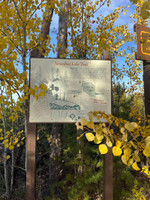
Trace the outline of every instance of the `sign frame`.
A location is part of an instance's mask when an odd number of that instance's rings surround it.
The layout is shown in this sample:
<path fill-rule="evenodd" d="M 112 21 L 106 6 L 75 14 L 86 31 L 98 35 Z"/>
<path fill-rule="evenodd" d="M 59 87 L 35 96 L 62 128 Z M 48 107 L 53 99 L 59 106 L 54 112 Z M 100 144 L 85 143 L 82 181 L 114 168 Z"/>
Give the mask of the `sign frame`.
<path fill-rule="evenodd" d="M 134 31 L 136 32 L 137 36 L 137 46 L 136 59 L 139 60 L 145 60 L 150 61 L 150 28 L 139 24 L 135 24 L 134 27 Z M 143 36 L 146 35 L 148 36 Z"/>
<path fill-rule="evenodd" d="M 61 62 L 64 61 L 65 63 L 74 62 L 84 63 L 93 62 L 93 63 L 96 62 L 100 62 L 98 63 L 102 62 L 105 63 L 103 62 L 109 63 L 109 77 L 108 77 L 110 82 L 109 89 L 110 90 L 109 93 L 109 106 L 108 104 L 109 109 L 109 113 L 107 112 L 109 114 L 111 114 L 112 110 L 111 104 L 112 98 L 111 94 L 112 82 L 112 65 L 111 60 L 107 59 L 109 60 L 92 60 L 86 59 L 88 60 L 82 59 L 84 60 L 80 59 L 60 59 L 46 58 L 31 58 L 30 61 L 30 63 L 31 63 L 31 59 L 32 59 L 32 61 L 35 60 L 41 61 L 41 60 L 45 61 L 43 60 L 52 61 L 57 61 Z M 73 123 L 77 122 L 77 120 L 72 121 L 63 121 L 59 120 L 57 121 L 53 121 L 41 120 L 43 121 L 35 120 L 31 120 L 31 112 L 33 112 L 32 109 L 31 104 L 33 99 L 34 98 L 30 96 L 29 111 L 29 123 Z M 32 64 L 30 65 L 31 67 L 29 76 L 30 88 L 33 84 L 32 85 L 32 80 L 31 73 L 33 73 L 32 70 L 32 66 L 33 68 Z M 94 122 L 99 122 L 99 120 L 98 120 Z M 96 111 L 94 110 L 88 110 L 91 111 Z M 83 118 L 85 117 L 81 117 L 80 119 Z M 81 66 L 79 67 L 83 67 L 85 66 Z M 101 110 L 99 109 L 100 110 L 95 110 L 97 111 Z M 108 67 L 107 65 L 106 68 Z M 88 119 L 87 116 L 86 118 Z M 44 67 L 43 65 L 42 67 Z M 78 122 L 79 121 L 80 121 L 79 119 Z"/>

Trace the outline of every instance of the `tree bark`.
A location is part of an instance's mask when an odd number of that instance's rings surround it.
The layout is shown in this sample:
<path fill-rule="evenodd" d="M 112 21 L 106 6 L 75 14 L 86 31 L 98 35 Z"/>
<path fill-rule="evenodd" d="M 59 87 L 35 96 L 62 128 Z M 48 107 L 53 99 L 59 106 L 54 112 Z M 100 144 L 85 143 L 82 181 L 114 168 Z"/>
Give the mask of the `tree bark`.
<path fill-rule="evenodd" d="M 53 184 L 55 184 L 61 180 L 63 175 L 62 163 L 61 159 L 62 151 L 62 146 L 63 128 L 63 124 L 58 124 L 58 123 L 52 125 L 52 130 L 51 135 L 52 133 L 52 139 L 50 145 L 50 156 L 49 175 L 49 180 L 50 186 Z M 68 10 L 68 2 L 67 0 L 63 0 L 61 3 L 59 20 L 58 31 L 57 39 L 58 49 L 57 58 L 65 58 L 65 56 L 64 54 L 66 50 L 67 46 L 67 28 Z M 60 194 L 60 188 L 56 186 L 53 192 L 56 194 Z"/>
<path fill-rule="evenodd" d="M 45 12 L 45 16 L 43 16 L 43 19 L 41 28 L 42 40 L 39 45 L 39 49 L 38 56 L 40 58 L 44 57 L 45 51 L 46 50 L 42 47 L 42 43 L 46 42 L 46 41 L 48 38 L 50 31 L 50 27 L 53 15 L 54 8 L 52 7 L 51 6 L 51 0 L 48 0 L 47 2 L 47 6 Z"/>

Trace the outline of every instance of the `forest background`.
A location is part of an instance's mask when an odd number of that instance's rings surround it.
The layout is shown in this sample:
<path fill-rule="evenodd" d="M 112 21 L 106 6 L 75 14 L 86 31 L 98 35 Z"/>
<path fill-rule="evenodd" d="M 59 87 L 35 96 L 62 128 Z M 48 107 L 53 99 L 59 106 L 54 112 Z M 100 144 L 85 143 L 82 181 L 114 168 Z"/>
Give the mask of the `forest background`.
<path fill-rule="evenodd" d="M 0 105 L 0 193 L 1 199 L 24 199 L 25 195 L 26 161 L 26 147 L 28 104 L 28 96 L 33 95 L 38 99 L 45 95 L 47 89 L 43 84 L 29 89 L 28 81 L 29 63 L 29 57 L 32 50 L 36 50 L 39 57 L 49 57 L 83 59 L 101 59 L 105 50 L 112 55 L 113 68 L 113 108 L 111 117 L 100 112 L 90 114 L 89 122 L 83 119 L 81 120 L 81 124 L 71 125 L 50 124 L 48 125 L 39 124 L 37 130 L 37 170 L 36 174 L 37 184 L 37 189 L 36 193 L 37 199 L 82 199 L 86 200 L 91 199 L 102 199 L 103 195 L 103 163 L 102 154 L 107 153 L 108 148 L 113 146 L 114 162 L 114 200 L 131 199 L 150 199 L 150 193 L 149 179 L 150 175 L 149 169 L 150 159 L 150 145 L 149 116 L 145 116 L 144 111 L 144 101 L 142 74 L 143 70 L 142 62 L 135 60 L 136 42 L 136 36 L 133 30 L 133 25 L 136 23 L 149 26 L 149 12 L 150 6 L 148 1 L 141 0 L 125 1 L 106 0 L 94 1 L 87 0 L 83 1 L 78 0 L 68 1 L 49 0 L 45 1 L 32 0 L 7 0 L 5 1 L 0 1 L 0 48 L 1 52 L 0 59 Z M 101 123 L 97 127 L 92 121 L 93 114 L 98 118 L 102 116 L 108 120 L 110 126 L 108 127 Z M 86 129 L 87 126 L 90 132 L 84 132 L 76 129 Z M 39 87 L 41 92 L 36 93 Z"/>

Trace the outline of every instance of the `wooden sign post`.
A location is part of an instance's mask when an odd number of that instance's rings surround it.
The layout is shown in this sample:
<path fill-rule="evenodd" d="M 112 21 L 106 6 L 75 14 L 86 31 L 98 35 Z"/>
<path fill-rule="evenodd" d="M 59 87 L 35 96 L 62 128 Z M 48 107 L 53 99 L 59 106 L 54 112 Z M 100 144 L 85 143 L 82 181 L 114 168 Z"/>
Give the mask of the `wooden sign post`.
<path fill-rule="evenodd" d="M 104 161 L 103 167 L 104 171 L 103 175 L 104 183 L 104 200 L 113 200 L 113 161 L 112 148 L 108 148 L 108 152 L 105 156 L 104 154 L 104 159 L 103 163 Z M 106 60 L 112 60 L 112 55 L 105 51 L 103 53 L 103 59 Z M 112 91 L 112 89 L 110 90 Z M 111 93 L 112 96 L 112 92 Z M 111 86 L 112 88 L 112 85 Z"/>
<path fill-rule="evenodd" d="M 137 24 L 134 25 L 134 30 L 137 34 L 137 48 L 136 59 L 141 60 L 143 60 L 143 75 L 144 87 L 144 91 L 145 111 L 146 119 L 150 114 L 150 28 L 148 27 L 147 27 Z"/>
<path fill-rule="evenodd" d="M 27 163 L 26 180 L 26 200 L 35 200 L 36 192 L 36 124 L 34 123 L 28 123 L 28 127 L 27 142 Z"/>
<path fill-rule="evenodd" d="M 26 178 L 26 200 L 35 200 L 36 198 L 36 123 L 29 123 L 29 120 L 28 123 L 27 140 L 27 147 L 26 145 L 27 151 L 27 161 Z M 36 49 L 32 51 L 30 57 L 38 57 L 39 53 L 38 49 Z"/>

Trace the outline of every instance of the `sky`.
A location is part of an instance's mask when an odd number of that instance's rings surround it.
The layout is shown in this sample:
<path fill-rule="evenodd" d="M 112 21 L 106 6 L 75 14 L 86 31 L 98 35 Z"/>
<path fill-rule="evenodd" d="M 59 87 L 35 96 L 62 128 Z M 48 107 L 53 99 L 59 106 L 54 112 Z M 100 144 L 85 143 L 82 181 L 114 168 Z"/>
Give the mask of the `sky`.
<path fill-rule="evenodd" d="M 112 13 L 114 9 L 118 7 L 124 5 L 122 6 L 126 5 L 127 9 L 127 13 L 125 15 L 121 14 L 121 17 L 115 22 L 115 26 L 116 25 L 128 24 L 128 28 L 133 34 L 134 32 L 133 28 L 134 24 L 131 20 L 130 16 L 135 10 L 135 5 L 134 5 L 128 0 L 112 0 L 111 3 L 111 4 L 108 8 L 107 5 L 102 6 L 94 15 L 95 19 L 101 14 L 102 14 L 105 16 L 106 16 L 111 13 Z M 55 29 L 56 32 L 58 31 L 58 16 L 54 14 L 51 26 L 51 28 L 50 37 L 51 37 L 53 44 L 54 42 L 57 47 L 56 33 L 55 34 L 51 31 Z M 120 70 L 121 69 L 125 61 L 125 58 L 117 58 L 117 62 L 119 63 Z M 135 52 L 136 50 L 136 41 L 131 41 L 133 42 L 128 43 L 128 45 L 135 47 Z M 56 58 L 56 54 L 55 54 L 51 52 L 49 55 L 49 57 L 54 58 Z M 127 83 L 130 80 L 126 77 L 124 77 L 123 82 Z M 93 30 L 96 30 L 96 25 L 97 27 L 96 23 L 93 27 Z M 127 45 L 125 43 L 124 47 L 126 50 Z M 142 75 L 141 73 L 141 77 L 142 79 Z"/>
<path fill-rule="evenodd" d="M 134 5 L 128 0 L 112 0 L 111 3 L 111 4 L 108 8 L 107 5 L 102 6 L 102 8 L 97 11 L 94 16 L 96 20 L 96 18 L 101 14 L 104 14 L 102 15 L 106 16 L 111 13 L 112 13 L 114 9 L 122 5 L 130 6 L 130 7 L 126 9 L 128 10 L 127 13 L 125 15 L 121 14 L 121 17 L 117 20 L 115 25 L 120 25 L 128 23 L 129 30 L 132 32 L 133 32 L 133 23 L 129 23 L 131 20 L 129 16 L 133 13 L 135 9 L 135 5 Z M 58 17 L 55 13 L 53 16 L 53 20 L 52 20 L 50 36 L 52 40 L 52 42 L 56 44 L 57 46 L 56 34 L 51 31 L 55 30 L 57 33 L 58 29 Z M 56 57 L 56 54 L 54 54 L 51 52 L 49 56 L 52 57 Z M 97 25 L 94 25 L 93 27 L 93 31 L 95 29 Z"/>

